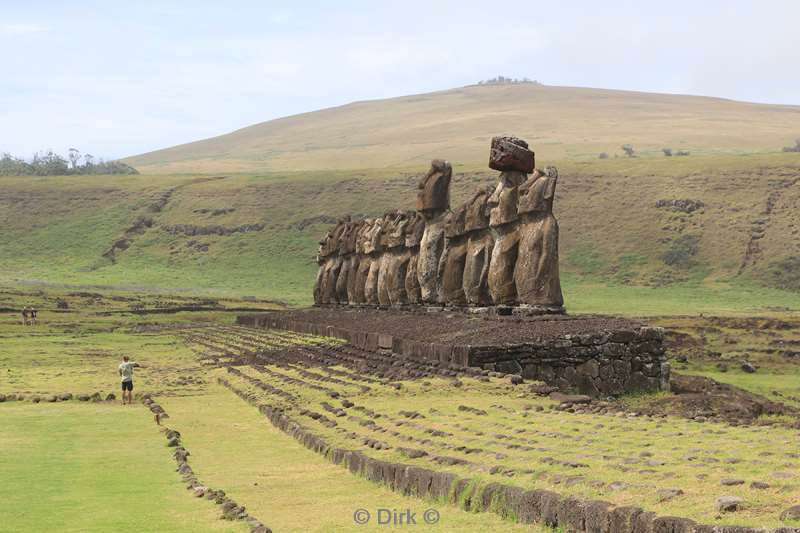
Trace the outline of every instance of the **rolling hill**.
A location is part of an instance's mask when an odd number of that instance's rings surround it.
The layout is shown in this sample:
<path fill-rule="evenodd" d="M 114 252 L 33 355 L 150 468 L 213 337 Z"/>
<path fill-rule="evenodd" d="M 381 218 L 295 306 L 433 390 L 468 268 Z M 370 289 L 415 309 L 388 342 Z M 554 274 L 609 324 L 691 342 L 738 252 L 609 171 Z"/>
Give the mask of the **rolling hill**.
<path fill-rule="evenodd" d="M 256 124 L 224 135 L 124 159 L 143 172 L 245 172 L 302 170 L 402 169 L 423 166 L 431 159 L 440 156 L 465 169 L 485 168 L 488 141 L 494 135 L 512 133 L 529 141 L 541 155 L 551 159 L 596 159 L 600 152 L 621 153 L 620 144 L 630 143 L 642 154 L 659 153 L 663 146 L 703 154 L 779 151 L 800 135 L 800 106 L 782 106 L 747 103 L 717 98 L 527 84 L 474 86 L 426 94 L 355 103 Z"/>
<path fill-rule="evenodd" d="M 779 148 L 798 136 L 800 107 L 758 105 L 711 98 L 527 85 L 470 87 L 437 93 L 354 104 L 260 124 L 223 136 L 126 159 L 143 173 L 136 176 L 0 177 L 0 283 L 93 285 L 278 299 L 297 304 L 310 303 L 317 240 L 337 217 L 350 213 L 375 216 L 390 208 L 413 208 L 416 182 L 434 156 L 454 161 L 453 204 L 463 201 L 477 187 L 497 182 L 497 174 L 485 168 L 490 136 L 510 132 L 531 141 L 539 165 L 556 164 L 560 171 L 555 210 L 561 226 L 561 259 L 566 305 L 572 311 L 609 311 L 636 314 L 728 312 L 800 307 L 800 153 L 781 153 Z M 639 157 L 614 157 L 623 143 L 634 144 Z M 690 150 L 690 157 L 664 157 L 660 147 Z M 597 159 L 600 151 L 610 152 L 610 159 Z"/>

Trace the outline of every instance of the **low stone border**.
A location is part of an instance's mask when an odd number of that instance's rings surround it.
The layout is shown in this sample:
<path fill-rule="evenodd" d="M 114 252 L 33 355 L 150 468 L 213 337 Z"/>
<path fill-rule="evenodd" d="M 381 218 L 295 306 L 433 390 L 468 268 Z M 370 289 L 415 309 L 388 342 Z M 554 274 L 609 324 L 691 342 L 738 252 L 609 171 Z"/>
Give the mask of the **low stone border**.
<path fill-rule="evenodd" d="M 105 396 L 100 392 L 96 392 L 90 395 L 84 393 L 78 394 L 68 393 L 50 394 L 16 393 L 4 394 L 0 394 L 0 403 L 15 401 L 29 401 L 33 403 L 47 402 L 51 403 L 75 400 L 86 402 L 89 401 L 95 402 L 108 401 L 115 401 L 117 396 L 113 393 L 109 393 Z"/>
<path fill-rule="evenodd" d="M 167 445 L 174 448 L 173 457 L 177 464 L 177 470 L 182 476 L 188 490 L 192 490 L 195 497 L 212 500 L 222 508 L 222 519 L 245 521 L 250 527 L 251 533 L 272 533 L 270 528 L 265 525 L 246 511 L 245 507 L 240 505 L 226 495 L 224 490 L 210 488 L 200 482 L 188 462 L 189 453 L 180 441 L 181 436 L 179 432 L 162 426 L 162 430 L 167 440 Z M 148 407 L 154 414 L 156 423 L 160 425 L 161 420 L 169 418 L 164 409 L 147 394 L 142 396 L 142 403 Z"/>
<path fill-rule="evenodd" d="M 281 410 L 259 402 L 256 396 L 237 389 L 221 376 L 218 382 L 258 409 L 278 429 L 291 436 L 305 447 L 348 469 L 352 473 L 389 488 L 404 495 L 429 498 L 475 512 L 493 512 L 521 523 L 538 523 L 553 527 L 560 527 L 570 532 L 591 533 L 800 533 L 800 528 L 782 527 L 775 529 L 734 526 L 703 525 L 686 518 L 664 516 L 633 506 L 616 506 L 608 501 L 584 500 L 546 490 L 530 490 L 494 482 L 481 486 L 473 479 L 459 477 L 455 474 L 375 459 L 357 451 L 332 447 L 322 438 L 305 429 Z"/>

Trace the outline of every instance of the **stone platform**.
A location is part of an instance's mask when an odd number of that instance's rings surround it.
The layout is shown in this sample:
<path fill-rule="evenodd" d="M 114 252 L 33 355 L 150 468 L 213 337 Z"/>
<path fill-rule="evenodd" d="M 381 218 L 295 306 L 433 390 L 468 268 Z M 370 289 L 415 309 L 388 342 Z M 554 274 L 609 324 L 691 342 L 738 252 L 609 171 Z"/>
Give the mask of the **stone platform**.
<path fill-rule="evenodd" d="M 406 357 L 460 366 L 467 366 L 520 375 L 526 379 L 539 380 L 560 388 L 594 396 L 620 395 L 627 392 L 667 390 L 669 382 L 669 368 L 662 343 L 664 331 L 629 319 L 593 315 L 575 316 L 562 315 L 524 316 L 475 316 L 465 312 L 431 311 L 423 309 L 405 311 L 372 309 L 332 308 L 328 307 L 237 316 L 237 323 L 244 326 L 279 329 L 340 338 L 359 348 L 371 351 L 386 350 Z"/>

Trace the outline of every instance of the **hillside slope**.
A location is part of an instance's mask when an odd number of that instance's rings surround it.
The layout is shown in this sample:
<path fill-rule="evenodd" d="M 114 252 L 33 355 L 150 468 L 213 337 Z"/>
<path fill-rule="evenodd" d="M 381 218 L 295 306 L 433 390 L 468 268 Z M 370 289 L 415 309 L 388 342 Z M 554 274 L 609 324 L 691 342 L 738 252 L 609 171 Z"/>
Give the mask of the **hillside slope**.
<path fill-rule="evenodd" d="M 0 283 L 38 282 L 92 284 L 257 296 L 308 304 L 316 267 L 313 261 L 317 241 L 337 216 L 349 213 L 375 215 L 393 207 L 413 208 L 416 181 L 428 164 L 419 166 L 417 173 L 319 172 L 216 176 L 89 176 L 50 178 L 3 178 L 0 197 Z M 781 306 L 800 308 L 800 154 L 790 154 L 621 159 L 557 162 L 560 172 L 555 208 L 561 227 L 561 261 L 568 309 L 656 314 L 706 312 Z M 498 173 L 487 171 L 458 172 L 453 179 L 453 205 L 462 201 L 479 186 L 496 182 Z"/>
<path fill-rule="evenodd" d="M 662 147 L 689 150 L 694 154 L 778 151 L 800 135 L 800 106 L 763 105 L 706 97 L 525 84 L 496 86 L 473 86 L 426 94 L 359 102 L 257 124 L 220 136 L 124 159 L 144 173 L 261 171 L 405 168 L 423 166 L 434 157 L 447 158 L 459 168 L 485 168 L 488 140 L 494 135 L 512 133 L 528 140 L 540 154 L 552 159 L 595 159 L 600 152 L 621 153 L 620 144 L 632 143 L 639 153 L 660 153 Z"/>

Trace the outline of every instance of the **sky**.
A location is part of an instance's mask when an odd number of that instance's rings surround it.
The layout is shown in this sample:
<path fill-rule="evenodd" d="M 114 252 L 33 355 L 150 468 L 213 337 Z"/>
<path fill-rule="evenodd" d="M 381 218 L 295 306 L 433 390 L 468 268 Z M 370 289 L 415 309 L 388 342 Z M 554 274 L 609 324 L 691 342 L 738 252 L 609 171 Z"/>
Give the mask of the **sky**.
<path fill-rule="evenodd" d="M 499 75 L 531 78 L 546 84 L 716 96 L 765 103 L 800 104 L 799 32 L 800 4 L 797 0 L 723 1 L 537 1 L 504 2 L 472 1 L 270 1 L 75 1 L 0 0 L 0 151 L 26 157 L 38 150 L 52 149 L 63 154 L 72 147 L 110 160 L 222 134 L 259 122 L 360 100 L 384 98 L 460 87 Z"/>

